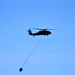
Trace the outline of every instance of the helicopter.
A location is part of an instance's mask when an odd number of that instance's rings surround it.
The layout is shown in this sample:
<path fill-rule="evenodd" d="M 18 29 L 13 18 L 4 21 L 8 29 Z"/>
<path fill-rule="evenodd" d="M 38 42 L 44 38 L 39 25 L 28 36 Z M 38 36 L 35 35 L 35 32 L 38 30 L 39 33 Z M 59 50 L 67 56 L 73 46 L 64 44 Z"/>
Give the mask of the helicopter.
<path fill-rule="evenodd" d="M 29 35 L 34 36 L 44 35 L 47 36 L 51 34 L 52 34 L 52 32 L 48 30 L 54 30 L 52 29 L 47 29 L 49 28 L 44 29 L 36 28 L 32 28 L 33 29 L 40 30 L 38 32 L 34 33 L 33 34 L 31 28 L 29 28 L 29 30 L 27 30 L 29 34 Z"/>

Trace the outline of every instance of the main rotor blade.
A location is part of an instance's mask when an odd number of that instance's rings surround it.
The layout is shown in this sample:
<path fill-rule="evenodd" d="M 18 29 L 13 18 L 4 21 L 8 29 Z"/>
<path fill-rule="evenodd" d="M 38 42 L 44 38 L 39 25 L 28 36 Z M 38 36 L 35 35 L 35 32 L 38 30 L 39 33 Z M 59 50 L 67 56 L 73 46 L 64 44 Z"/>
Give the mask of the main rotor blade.
<path fill-rule="evenodd" d="M 56 29 L 46 29 L 49 30 L 58 30 Z"/>
<path fill-rule="evenodd" d="M 58 30 L 56 29 L 49 29 L 47 28 L 43 29 L 37 28 L 33 28 L 31 29 L 42 30 Z"/>
<path fill-rule="evenodd" d="M 31 28 L 34 29 L 38 30 L 42 30 L 44 29 L 36 28 Z"/>
<path fill-rule="evenodd" d="M 45 30 L 58 30 L 56 29 L 50 29 L 46 28 Z"/>

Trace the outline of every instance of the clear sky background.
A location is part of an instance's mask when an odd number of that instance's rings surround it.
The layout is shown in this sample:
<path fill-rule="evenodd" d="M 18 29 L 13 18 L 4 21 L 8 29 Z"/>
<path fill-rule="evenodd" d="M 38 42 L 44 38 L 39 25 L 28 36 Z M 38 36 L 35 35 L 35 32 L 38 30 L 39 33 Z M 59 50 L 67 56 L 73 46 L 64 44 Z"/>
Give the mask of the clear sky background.
<path fill-rule="evenodd" d="M 23 1 L 10 1 L 12 2 L 6 1 L 0 1 L 0 75 L 75 75 L 75 2 L 73 1 L 43 1 L 45 2 L 40 1 L 36 2 L 30 1 L 21 2 Z M 35 37 L 29 36 L 27 30 L 30 28 L 47 28 L 58 29 L 50 32 L 52 32 L 52 34 L 48 36 L 44 36 L 43 38 L 28 61 L 25 65 L 23 71 L 20 73 L 18 70 L 23 64 L 25 60 L 33 49 L 35 45 L 36 45 L 38 41 L 42 36 L 39 36 Z M 33 29 L 33 32 L 37 32 L 36 30 L 34 31 Z"/>

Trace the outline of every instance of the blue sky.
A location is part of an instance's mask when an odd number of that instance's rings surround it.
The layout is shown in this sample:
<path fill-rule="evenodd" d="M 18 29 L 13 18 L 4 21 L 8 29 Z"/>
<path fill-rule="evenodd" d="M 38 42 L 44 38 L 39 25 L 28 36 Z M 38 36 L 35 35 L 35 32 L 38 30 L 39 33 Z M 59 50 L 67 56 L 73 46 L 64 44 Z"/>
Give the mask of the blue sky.
<path fill-rule="evenodd" d="M 73 1 L 22 1 L 10 1 L 12 2 L 6 1 L 0 1 L 0 75 L 22 75 L 26 74 L 27 75 L 60 75 L 75 75 L 75 2 Z M 24 68 L 24 70 L 20 73 L 18 70 L 23 64 L 25 60 L 34 47 L 38 41 L 42 36 L 39 36 L 35 37 L 29 36 L 27 30 L 30 28 L 47 28 L 58 29 L 50 32 L 52 32 L 52 34 L 48 36 L 44 36 L 43 38 L 28 61 L 25 65 Z M 32 32 L 37 32 L 35 31 L 34 31 Z"/>

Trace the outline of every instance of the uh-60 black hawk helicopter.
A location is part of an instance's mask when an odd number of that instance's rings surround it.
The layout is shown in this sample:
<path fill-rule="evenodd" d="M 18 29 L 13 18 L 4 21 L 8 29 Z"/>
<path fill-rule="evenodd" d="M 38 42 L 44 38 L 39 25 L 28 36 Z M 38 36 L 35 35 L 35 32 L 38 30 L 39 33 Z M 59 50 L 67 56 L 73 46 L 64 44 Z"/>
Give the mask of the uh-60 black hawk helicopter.
<path fill-rule="evenodd" d="M 52 29 L 45 28 L 47 29 L 45 29 L 33 28 L 32 29 L 41 30 L 35 33 L 32 33 L 31 29 L 30 27 L 29 30 L 27 30 L 29 33 L 29 35 L 36 36 L 43 35 L 47 36 L 53 33 L 48 30 L 54 30 Z"/>

